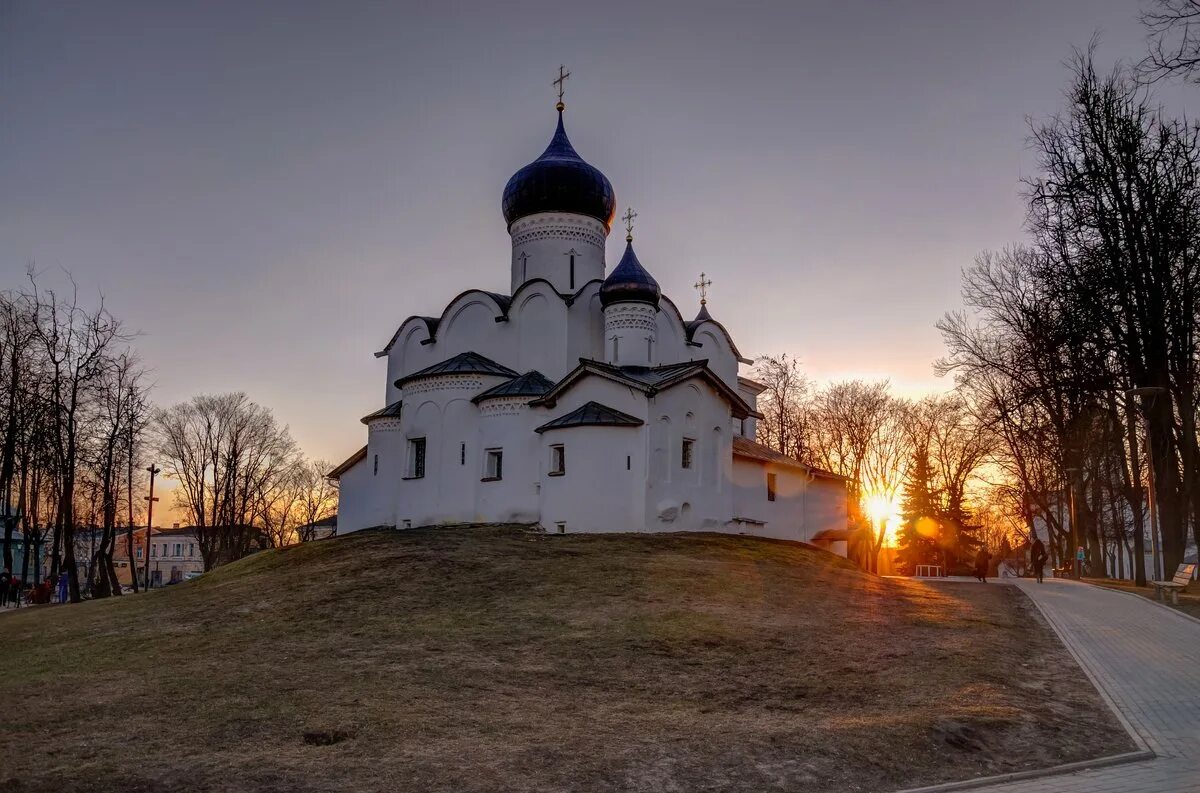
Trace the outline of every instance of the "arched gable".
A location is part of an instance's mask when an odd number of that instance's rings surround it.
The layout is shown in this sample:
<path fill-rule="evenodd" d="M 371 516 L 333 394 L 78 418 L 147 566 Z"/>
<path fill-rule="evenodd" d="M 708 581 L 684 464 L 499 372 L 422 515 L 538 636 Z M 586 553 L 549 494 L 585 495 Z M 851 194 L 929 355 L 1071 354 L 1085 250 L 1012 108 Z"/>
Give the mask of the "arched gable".
<path fill-rule="evenodd" d="M 387 370 L 385 404 L 390 404 L 400 398 L 400 391 L 394 385 L 395 381 L 408 371 L 415 371 L 431 363 L 427 351 L 437 327 L 437 320 L 429 317 L 413 316 L 405 320 L 398 329 L 384 351 L 375 355 L 387 355 Z"/>
<path fill-rule="evenodd" d="M 557 377 L 568 364 L 566 327 L 568 320 L 568 310 L 564 302 L 558 299 L 549 284 L 541 284 L 533 288 L 520 290 L 520 296 L 514 299 L 508 322 L 512 327 L 518 347 L 513 351 L 518 362 L 515 368 L 522 372 L 533 370 L 553 373 Z"/>
<path fill-rule="evenodd" d="M 692 344 L 699 345 L 698 354 L 708 359 L 710 368 L 729 385 L 736 390 L 738 386 L 737 380 L 739 359 L 726 334 L 722 333 L 716 322 L 704 321 L 691 337 Z"/>
<path fill-rule="evenodd" d="M 657 330 L 657 339 L 656 364 L 668 364 L 686 361 L 701 357 L 686 346 L 687 337 L 684 321 L 675 305 L 665 295 L 660 298 L 659 309 L 656 315 Z"/>

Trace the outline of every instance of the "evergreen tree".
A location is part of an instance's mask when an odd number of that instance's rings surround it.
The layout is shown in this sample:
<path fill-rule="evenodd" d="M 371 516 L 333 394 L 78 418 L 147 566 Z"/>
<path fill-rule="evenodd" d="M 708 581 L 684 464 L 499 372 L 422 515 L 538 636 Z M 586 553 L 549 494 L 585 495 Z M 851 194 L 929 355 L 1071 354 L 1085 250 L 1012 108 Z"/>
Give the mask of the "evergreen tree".
<path fill-rule="evenodd" d="M 904 483 L 902 499 L 902 512 L 903 522 L 898 532 L 898 559 L 902 565 L 910 570 L 914 570 L 916 565 L 940 563 L 942 558 L 940 551 L 943 530 L 942 523 L 942 511 L 933 483 L 933 473 L 926 449 L 915 452 Z"/>

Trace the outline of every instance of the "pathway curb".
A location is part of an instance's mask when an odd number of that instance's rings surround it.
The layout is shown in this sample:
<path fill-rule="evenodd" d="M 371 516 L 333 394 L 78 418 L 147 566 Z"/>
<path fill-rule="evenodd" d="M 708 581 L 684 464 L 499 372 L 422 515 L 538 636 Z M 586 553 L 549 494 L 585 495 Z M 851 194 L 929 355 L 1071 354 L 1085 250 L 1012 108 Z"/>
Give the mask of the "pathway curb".
<path fill-rule="evenodd" d="M 1082 771 L 1154 759 L 1156 755 L 1151 750 L 1145 749 L 1097 758 L 1092 760 L 1077 761 L 1045 768 L 1014 772 L 991 776 L 901 790 L 895 793 L 938 793 L 974 789 L 1018 781 L 1069 774 Z"/>

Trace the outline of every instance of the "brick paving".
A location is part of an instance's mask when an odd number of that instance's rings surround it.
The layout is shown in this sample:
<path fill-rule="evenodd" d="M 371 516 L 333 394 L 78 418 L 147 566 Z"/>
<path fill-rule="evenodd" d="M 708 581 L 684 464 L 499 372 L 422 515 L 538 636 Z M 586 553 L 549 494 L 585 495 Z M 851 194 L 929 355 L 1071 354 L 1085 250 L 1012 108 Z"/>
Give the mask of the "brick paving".
<path fill-rule="evenodd" d="M 1068 581 L 1047 579 L 1042 586 L 1024 579 L 1016 582 L 1039 606 L 1104 695 L 1142 744 L 1156 754 L 1155 759 L 976 788 L 989 793 L 1196 793 L 1200 790 L 1200 623 L 1138 596 Z"/>

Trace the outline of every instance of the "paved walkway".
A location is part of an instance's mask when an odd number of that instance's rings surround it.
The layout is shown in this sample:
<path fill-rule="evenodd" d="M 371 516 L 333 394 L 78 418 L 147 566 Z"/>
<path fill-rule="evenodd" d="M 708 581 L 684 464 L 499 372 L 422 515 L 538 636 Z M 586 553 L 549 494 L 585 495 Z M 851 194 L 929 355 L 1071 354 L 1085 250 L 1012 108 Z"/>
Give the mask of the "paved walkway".
<path fill-rule="evenodd" d="M 980 788 L 991 793 L 1190 793 L 1200 792 L 1200 623 L 1136 596 L 1069 581 L 1047 579 L 1043 585 L 1021 579 L 1016 584 L 1029 594 L 1061 635 L 1078 660 L 1144 746 L 1155 752 L 1155 759 Z"/>

